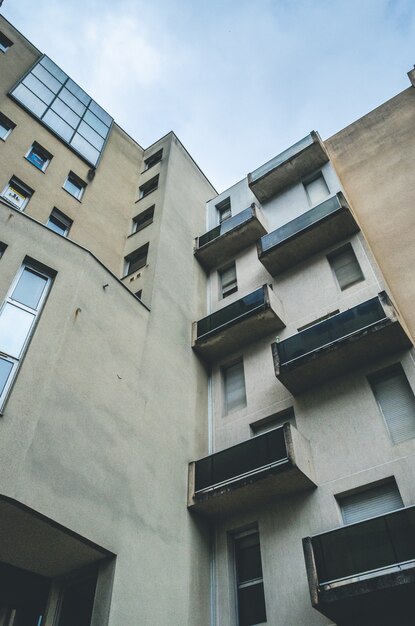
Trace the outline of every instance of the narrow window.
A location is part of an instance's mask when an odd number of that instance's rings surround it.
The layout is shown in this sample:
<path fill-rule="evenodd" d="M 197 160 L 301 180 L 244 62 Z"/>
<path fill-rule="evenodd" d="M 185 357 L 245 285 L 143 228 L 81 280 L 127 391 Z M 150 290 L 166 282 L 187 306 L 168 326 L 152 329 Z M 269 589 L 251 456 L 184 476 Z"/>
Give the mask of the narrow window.
<path fill-rule="evenodd" d="M 0 137 L 4 142 L 15 127 L 16 125 L 11 120 L 1 113 L 0 114 Z"/>
<path fill-rule="evenodd" d="M 398 364 L 385 371 L 372 375 L 369 379 L 371 386 L 380 410 L 384 418 L 392 440 L 394 444 L 402 442 L 415 437 L 415 398 L 401 364 Z"/>
<path fill-rule="evenodd" d="M 234 541 L 234 546 L 238 612 L 238 622 L 239 626 L 253 626 L 267 621 L 265 603 L 263 579 L 259 534 L 255 529 L 235 536 Z"/>
<path fill-rule="evenodd" d="M 20 365 L 29 340 L 51 284 L 52 277 L 25 263 L 20 270 L 4 302 L 0 312 L 0 408 L 4 402 L 7 393 Z"/>
<path fill-rule="evenodd" d="M 227 198 L 216 205 L 215 204 L 218 214 L 219 225 L 220 224 L 221 224 L 232 216 L 231 211 L 231 204 L 230 197 Z"/>
<path fill-rule="evenodd" d="M 144 160 L 145 168 L 145 170 L 147 170 L 154 166 L 162 160 L 163 149 L 161 149 L 155 153 Z"/>
<path fill-rule="evenodd" d="M 351 244 L 346 244 L 346 245 L 327 256 L 327 258 L 341 290 L 343 290 L 352 285 L 365 279 Z"/>
<path fill-rule="evenodd" d="M 80 201 L 84 193 L 86 187 L 86 183 L 75 174 L 73 172 L 69 172 L 68 176 L 64 183 L 63 188 L 70 194 Z"/>
<path fill-rule="evenodd" d="M 125 259 L 126 263 L 126 275 L 132 274 L 142 268 L 147 264 L 147 260 L 149 244 L 147 243 L 128 255 Z"/>
<path fill-rule="evenodd" d="M 159 174 L 139 187 L 139 199 L 146 197 L 148 195 L 154 191 L 158 188 Z"/>
<path fill-rule="evenodd" d="M 155 205 L 153 205 L 135 217 L 133 219 L 133 234 L 143 229 L 152 223 L 153 221 Z"/>
<path fill-rule="evenodd" d="M 36 167 L 44 172 L 47 168 L 53 156 L 45 149 L 36 142 L 34 142 L 26 155 L 26 159 Z"/>
<path fill-rule="evenodd" d="M 309 202 L 311 206 L 318 204 L 325 200 L 330 193 L 327 184 L 321 172 L 317 176 L 310 180 L 303 183 Z"/>
<path fill-rule="evenodd" d="M 72 224 L 72 220 L 64 214 L 58 210 L 59 209 L 54 208 L 51 213 L 48 220 L 46 226 L 50 229 L 59 234 L 63 236 L 67 236 Z"/>
<path fill-rule="evenodd" d="M 238 290 L 236 272 L 236 267 L 235 263 L 233 263 L 221 271 L 218 272 L 220 285 L 220 297 L 224 298 L 230 295 Z"/>
<path fill-rule="evenodd" d="M 373 486 L 369 486 L 350 495 L 342 495 L 337 497 L 341 510 L 344 523 L 350 524 L 374 517 L 379 515 L 383 515 L 395 510 L 403 507 L 403 502 L 398 488 L 395 479 L 391 479 L 386 482 Z"/>
<path fill-rule="evenodd" d="M 13 42 L 2 32 L 0 32 L 0 51 L 1 51 L 5 53 L 13 44 Z"/>
<path fill-rule="evenodd" d="M 1 196 L 16 208 L 23 211 L 26 206 L 34 192 L 33 190 L 16 177 L 13 176 L 9 182 L 3 190 Z"/>
<path fill-rule="evenodd" d="M 225 414 L 228 414 L 246 406 L 246 396 L 243 360 L 241 359 L 232 364 L 222 368 L 222 372 L 224 388 L 224 398 Z"/>

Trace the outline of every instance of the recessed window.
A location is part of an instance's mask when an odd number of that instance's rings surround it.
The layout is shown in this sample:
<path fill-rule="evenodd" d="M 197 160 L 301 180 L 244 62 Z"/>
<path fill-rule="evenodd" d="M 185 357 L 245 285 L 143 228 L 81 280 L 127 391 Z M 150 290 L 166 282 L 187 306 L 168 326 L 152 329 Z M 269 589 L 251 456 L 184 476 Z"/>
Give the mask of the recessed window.
<path fill-rule="evenodd" d="M 139 199 L 146 197 L 148 195 L 154 191 L 158 188 L 159 174 L 139 187 Z"/>
<path fill-rule="evenodd" d="M 152 223 L 153 221 L 155 205 L 153 205 L 135 217 L 133 219 L 133 234 L 143 229 Z"/>
<path fill-rule="evenodd" d="M 232 264 L 223 269 L 218 272 L 220 287 L 220 297 L 224 298 L 230 295 L 238 290 L 236 272 L 236 266 L 234 262 Z"/>
<path fill-rule="evenodd" d="M 4 33 L 0 32 L 0 51 L 1 51 L 5 53 L 13 44 L 13 43 Z"/>
<path fill-rule="evenodd" d="M 15 125 L 11 120 L 1 113 L 0 114 L 0 140 L 1 138 L 4 142 L 15 127 Z"/>
<path fill-rule="evenodd" d="M 53 156 L 45 149 L 36 142 L 34 142 L 26 155 L 26 159 L 36 167 L 44 172 L 47 168 Z"/>
<path fill-rule="evenodd" d="M 125 258 L 126 266 L 125 275 L 131 274 L 141 269 L 147 264 L 147 260 L 149 244 L 148 243 L 131 253 Z"/>
<path fill-rule="evenodd" d="M 328 197 L 330 193 L 327 184 L 321 172 L 320 174 L 307 181 L 303 183 L 310 205 L 315 205 L 320 203 Z"/>
<path fill-rule="evenodd" d="M 250 423 L 251 430 L 254 435 L 260 435 L 280 427 L 287 422 L 295 426 L 295 416 L 293 407 L 284 410 L 266 417 L 251 424 Z"/>
<path fill-rule="evenodd" d="M 341 290 L 343 290 L 352 285 L 365 279 L 351 244 L 346 244 L 346 245 L 327 256 L 327 258 Z"/>
<path fill-rule="evenodd" d="M 370 383 L 381 413 L 383 416 L 392 440 L 395 444 L 400 443 L 409 439 L 415 438 L 415 397 L 402 367 L 399 363 L 390 368 L 369 377 Z"/>
<path fill-rule="evenodd" d="M 145 170 L 147 170 L 154 166 L 162 160 L 162 158 L 163 150 L 161 149 L 155 153 L 144 160 L 145 168 Z"/>
<path fill-rule="evenodd" d="M 86 187 L 86 183 L 75 174 L 71 171 L 64 183 L 63 188 L 74 197 L 80 201 L 84 193 Z"/>
<path fill-rule="evenodd" d="M 1 196 L 16 208 L 23 211 L 26 206 L 34 192 L 31 188 L 25 185 L 22 181 L 15 177 L 12 177 L 9 182 L 3 190 Z"/>
<path fill-rule="evenodd" d="M 142 289 L 141 289 L 137 291 L 134 295 L 140 300 L 142 299 Z"/>
<path fill-rule="evenodd" d="M 238 626 L 251 626 L 260 624 L 267 621 L 266 613 L 262 567 L 259 534 L 257 530 L 250 530 L 235 536 L 234 539 L 234 549 L 238 614 Z"/>
<path fill-rule="evenodd" d="M 231 201 L 229 196 L 228 198 L 227 198 L 216 205 L 215 206 L 218 214 L 218 218 L 219 224 L 221 224 L 232 216 L 231 209 Z"/>
<path fill-rule="evenodd" d="M 55 207 L 49 217 L 48 221 L 46 224 L 47 227 L 57 233 L 63 236 L 67 236 L 72 224 L 72 220 L 64 214 L 57 209 Z"/>
<path fill-rule="evenodd" d="M 344 524 L 350 524 L 374 517 L 379 515 L 383 515 L 403 507 L 403 502 L 398 488 L 395 479 L 393 478 L 385 481 L 380 484 L 367 486 L 349 495 L 342 495 L 336 496 L 340 506 Z"/>
<path fill-rule="evenodd" d="M 222 373 L 224 392 L 224 404 L 225 414 L 228 414 L 246 406 L 246 397 L 245 382 L 243 360 L 239 358 L 239 360 L 222 368 Z"/>

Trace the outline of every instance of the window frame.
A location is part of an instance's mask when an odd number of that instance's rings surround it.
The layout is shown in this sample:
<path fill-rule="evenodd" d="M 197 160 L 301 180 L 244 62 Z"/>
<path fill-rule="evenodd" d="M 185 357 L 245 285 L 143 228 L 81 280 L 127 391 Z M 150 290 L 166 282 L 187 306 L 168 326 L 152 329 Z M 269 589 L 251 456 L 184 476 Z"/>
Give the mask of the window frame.
<path fill-rule="evenodd" d="M 158 189 L 159 183 L 159 174 L 156 175 L 141 185 L 139 187 L 139 200 L 140 200 L 146 197 Z"/>
<path fill-rule="evenodd" d="M 124 273 L 124 278 L 141 270 L 146 267 L 148 258 L 149 246 L 149 241 L 147 243 L 141 246 L 127 255 L 124 259 L 125 264 Z M 131 268 L 132 263 L 140 258 L 142 258 L 144 262 L 136 268 L 132 269 Z M 142 250 L 143 252 L 141 255 L 139 254 Z"/>
<path fill-rule="evenodd" d="M 2 126 L 6 131 L 4 135 L 0 136 L 0 140 L 5 141 L 6 141 L 9 136 L 16 126 L 16 124 L 10 119 L 7 116 L 0 112 L 0 126 Z"/>
<path fill-rule="evenodd" d="M 264 584 L 264 576 L 262 562 L 262 557 L 260 535 L 258 527 L 256 524 L 243 530 L 231 532 L 233 572 L 236 614 L 236 619 L 238 626 L 242 623 L 241 619 L 240 590 L 248 587 L 261 586 L 263 594 L 263 609 L 265 616 L 265 620 L 256 623 L 259 625 L 267 623 L 267 619 Z M 261 576 L 254 579 L 239 582 L 238 562 L 238 543 L 242 543 L 244 539 L 257 535 L 257 542 L 261 571 Z"/>
<path fill-rule="evenodd" d="M 330 252 L 326 257 L 335 280 L 338 287 L 340 291 L 344 291 L 349 288 L 365 280 L 365 276 L 351 242 L 348 242 L 343 245 Z M 353 281 L 343 285 L 341 284 L 333 263 L 334 260 L 340 256 L 347 253 L 351 254 L 355 262 L 357 267 L 360 271 L 360 276 L 354 279 Z"/>
<path fill-rule="evenodd" d="M 34 141 L 25 156 L 25 159 L 38 170 L 44 173 L 48 167 L 53 157 L 53 155 L 39 144 L 35 141 Z M 44 158 L 44 163 L 42 167 L 38 166 L 34 161 L 30 159 L 30 155 L 36 153 L 36 151 L 41 158 Z"/>
<path fill-rule="evenodd" d="M 236 263 L 237 262 L 233 261 L 217 271 L 218 276 L 219 292 L 219 299 L 224 299 L 229 296 L 238 291 L 238 285 L 236 269 Z M 234 268 L 234 277 L 232 280 L 228 280 L 228 283 L 225 284 L 223 280 L 226 272 Z"/>
<path fill-rule="evenodd" d="M 162 161 L 163 155 L 163 148 L 161 148 L 153 154 L 148 157 L 144 159 L 144 164 L 145 166 L 143 172 L 147 171 Z"/>
<path fill-rule="evenodd" d="M 340 515 L 343 525 L 347 526 L 352 524 L 359 523 L 387 514 L 405 507 L 399 487 L 394 476 L 389 476 L 389 477 L 370 483 L 363 485 L 351 490 L 337 494 L 334 496 L 338 506 Z M 377 491 L 390 487 L 391 491 L 395 491 L 395 496 L 401 501 L 398 507 L 366 517 L 362 517 L 351 521 L 347 519 L 347 512 L 345 509 L 344 502 L 350 501 L 352 498 L 372 494 Z M 368 503 L 370 502 L 370 498 L 366 498 Z"/>
<path fill-rule="evenodd" d="M 0 51 L 4 53 L 5 53 L 13 46 L 14 42 L 7 37 L 1 30 L 0 32 Z"/>
<path fill-rule="evenodd" d="M 139 232 L 148 226 L 153 223 L 154 219 L 155 206 L 154 204 L 149 207 L 140 213 L 136 215 L 133 219 L 133 232 L 130 234 L 133 235 L 138 232 Z"/>
<path fill-rule="evenodd" d="M 217 204 L 215 204 L 215 208 L 217 213 L 218 224 L 220 225 L 225 222 L 232 217 L 232 210 L 231 199 L 229 195 L 228 197 L 221 201 Z"/>
<path fill-rule="evenodd" d="M 62 187 L 67 193 L 80 202 L 81 202 L 85 192 L 87 185 L 88 184 L 84 181 L 77 175 L 72 171 L 70 171 L 67 177 L 64 182 Z M 68 189 L 65 186 L 67 182 L 72 183 L 75 187 L 78 186 L 80 191 L 79 195 L 75 195 Z"/>
<path fill-rule="evenodd" d="M 45 226 L 60 236 L 67 237 L 74 221 L 58 209 L 55 206 L 49 216 L 48 220 Z M 66 226 L 64 233 L 60 233 L 49 226 L 49 222 L 54 219 L 60 220 L 62 224 Z"/>
<path fill-rule="evenodd" d="M 29 187 L 25 183 L 15 176 L 13 175 L 9 181 L 3 189 L 0 195 L 9 205 L 18 210 L 23 212 L 34 193 L 34 190 Z M 9 189 L 12 189 L 18 194 L 25 198 L 24 199 L 21 206 L 17 205 L 8 198 L 5 195 Z"/>
<path fill-rule="evenodd" d="M 247 404 L 246 381 L 244 363 L 243 357 L 242 356 L 236 359 L 235 359 L 228 363 L 222 365 L 220 369 L 222 382 L 222 386 L 223 392 L 222 391 L 223 410 L 224 416 L 226 416 L 235 413 L 240 410 L 246 408 Z M 242 370 L 244 389 L 244 397 L 240 404 L 234 408 L 229 409 L 229 403 L 227 389 L 228 382 L 228 378 L 227 378 L 229 370 L 238 365 L 242 365 Z"/>
<path fill-rule="evenodd" d="M 309 205 L 311 207 L 317 206 L 330 196 L 330 189 L 326 179 L 321 169 L 320 170 L 302 181 L 303 188 L 304 188 Z M 317 201 L 318 202 L 313 202 L 307 187 L 319 179 L 322 179 L 327 190 L 327 195 L 323 198 Z"/>

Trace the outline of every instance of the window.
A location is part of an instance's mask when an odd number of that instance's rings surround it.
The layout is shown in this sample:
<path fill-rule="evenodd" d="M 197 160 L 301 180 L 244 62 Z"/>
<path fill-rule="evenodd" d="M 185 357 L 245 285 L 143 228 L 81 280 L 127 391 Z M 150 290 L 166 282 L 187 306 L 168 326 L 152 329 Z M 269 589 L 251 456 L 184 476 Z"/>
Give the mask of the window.
<path fill-rule="evenodd" d="M 148 243 L 131 253 L 125 258 L 126 264 L 126 275 L 132 274 L 142 268 L 147 264 L 147 260 L 149 244 Z"/>
<path fill-rule="evenodd" d="M 260 548 L 259 533 L 255 530 L 251 530 L 239 534 L 234 537 L 234 550 L 237 594 L 238 616 L 238 622 L 239 626 L 253 626 L 267 621 L 266 614 L 262 568 Z"/>
<path fill-rule="evenodd" d="M 15 127 L 15 125 L 11 120 L 1 113 L 0 114 L 0 140 L 1 138 L 4 142 Z"/>
<path fill-rule="evenodd" d="M 234 262 L 226 268 L 218 272 L 220 285 L 220 297 L 224 298 L 230 295 L 238 290 L 236 272 L 236 266 Z"/>
<path fill-rule="evenodd" d="M 232 216 L 231 211 L 231 204 L 230 197 L 227 198 L 216 205 L 215 204 L 218 214 L 219 224 L 221 224 Z"/>
<path fill-rule="evenodd" d="M 57 66 L 48 57 L 43 56 L 29 72 L 10 93 L 11 97 L 16 100 L 28 110 L 61 139 L 93 166 L 96 166 L 103 149 L 112 124 L 112 118 Z"/>
<path fill-rule="evenodd" d="M 293 407 L 289 408 L 272 415 L 266 417 L 251 424 L 250 425 L 253 435 L 260 435 L 280 427 L 284 424 L 288 422 L 295 426 L 295 416 Z"/>
<path fill-rule="evenodd" d="M 143 198 L 145 197 L 158 188 L 159 174 L 139 187 L 139 199 Z"/>
<path fill-rule="evenodd" d="M 50 229 L 59 234 L 63 236 L 67 236 L 72 224 L 72 220 L 62 213 L 58 209 L 54 208 L 51 213 L 48 220 L 46 226 Z"/>
<path fill-rule="evenodd" d="M 13 176 L 9 182 L 3 190 L 1 195 L 5 199 L 16 208 L 23 211 L 26 206 L 34 192 L 34 191 L 17 178 Z"/>
<path fill-rule="evenodd" d="M 145 170 L 147 170 L 154 166 L 162 160 L 162 158 L 163 150 L 161 149 L 155 153 L 144 160 L 145 168 Z"/>
<path fill-rule="evenodd" d="M 310 180 L 303 183 L 310 205 L 315 205 L 321 202 L 326 199 L 330 192 L 327 185 L 322 173 L 319 173 L 317 176 Z"/>
<path fill-rule="evenodd" d="M 43 272 L 25 263 L 19 271 L 0 312 L 0 407 L 2 406 L 11 384 L 15 376 L 51 284 L 51 277 Z"/>
<path fill-rule="evenodd" d="M 415 397 L 401 365 L 396 363 L 393 367 L 373 375 L 369 379 L 373 392 L 390 434 L 392 440 L 394 444 L 400 443 L 407 440 L 415 437 Z"/>
<path fill-rule="evenodd" d="M 2 257 L 7 247 L 7 245 L 0 241 L 0 258 Z"/>
<path fill-rule="evenodd" d="M 344 523 L 350 524 L 364 520 L 375 516 L 382 515 L 403 507 L 403 502 L 394 477 L 382 483 L 372 486 L 368 486 L 350 495 L 342 495 L 337 497 L 341 510 Z"/>
<path fill-rule="evenodd" d="M 243 360 L 241 359 L 222 368 L 222 372 L 224 389 L 224 398 L 225 414 L 228 414 L 246 406 L 246 399 L 245 382 Z"/>
<path fill-rule="evenodd" d="M 70 172 L 67 178 L 64 183 L 63 188 L 70 194 L 77 199 L 81 200 L 86 187 L 86 183 L 80 179 L 77 175 L 72 172 Z"/>
<path fill-rule="evenodd" d="M 343 290 L 352 285 L 365 279 L 351 244 L 346 244 L 346 245 L 327 256 L 330 265 L 334 273 L 341 290 Z"/>
<path fill-rule="evenodd" d="M 140 301 L 142 298 L 142 289 L 141 289 L 134 294 Z"/>
<path fill-rule="evenodd" d="M 0 51 L 1 51 L 5 53 L 13 44 L 13 43 L 4 33 L 0 32 Z"/>
<path fill-rule="evenodd" d="M 44 172 L 47 168 L 52 158 L 51 154 L 36 142 L 34 142 L 26 155 L 26 159 L 36 167 Z"/>
<path fill-rule="evenodd" d="M 143 229 L 152 223 L 154 214 L 155 205 L 153 205 L 135 217 L 133 219 L 133 234 Z"/>

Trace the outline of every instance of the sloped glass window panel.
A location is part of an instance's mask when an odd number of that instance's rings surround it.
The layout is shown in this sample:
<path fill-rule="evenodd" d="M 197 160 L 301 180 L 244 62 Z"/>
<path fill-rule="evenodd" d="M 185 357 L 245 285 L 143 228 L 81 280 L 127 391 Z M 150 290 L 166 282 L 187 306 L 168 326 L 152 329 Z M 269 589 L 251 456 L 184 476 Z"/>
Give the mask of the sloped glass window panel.
<path fill-rule="evenodd" d="M 42 65 L 38 64 L 32 71 L 33 76 L 34 75 L 51 90 L 55 95 L 61 88 L 63 84 L 59 81 L 51 74 Z"/>
<path fill-rule="evenodd" d="M 111 116 L 108 115 L 95 101 L 91 101 L 89 108 L 105 125 L 109 127 L 111 124 L 112 120 Z"/>
<path fill-rule="evenodd" d="M 78 129 L 77 129 L 79 134 L 80 134 L 90 143 L 97 149 L 100 150 L 104 143 L 104 139 L 97 133 L 87 124 L 82 121 Z"/>
<path fill-rule="evenodd" d="M 53 110 L 71 126 L 75 129 L 79 123 L 80 117 L 59 98 L 57 98 L 52 105 L 51 109 Z"/>
<path fill-rule="evenodd" d="M 14 97 L 15 97 L 26 107 L 33 113 L 40 118 L 47 109 L 47 104 L 46 104 L 36 96 L 26 87 L 22 84 L 19 84 L 13 92 Z"/>
<path fill-rule="evenodd" d="M 79 100 L 65 87 L 59 95 L 59 98 L 65 102 L 79 117 L 83 115 L 86 109 L 85 105 Z"/>
<path fill-rule="evenodd" d="M 39 80 L 32 74 L 30 74 L 24 79 L 23 84 L 27 87 L 37 96 L 44 102 L 49 105 L 53 100 L 56 95 Z"/>
<path fill-rule="evenodd" d="M 102 122 L 88 109 L 85 114 L 84 119 L 90 126 L 104 138 L 105 138 L 108 132 L 108 127 Z"/>
<path fill-rule="evenodd" d="M 43 116 L 43 121 L 55 132 L 66 141 L 69 142 L 74 133 L 74 129 L 70 126 L 58 115 L 51 110 L 50 110 Z"/>
<path fill-rule="evenodd" d="M 71 93 L 86 106 L 90 103 L 91 99 L 86 92 L 79 87 L 76 83 L 69 78 L 65 86 Z"/>
<path fill-rule="evenodd" d="M 100 154 L 99 150 L 95 148 L 80 135 L 77 132 L 70 143 L 72 146 L 82 154 L 90 163 L 96 164 L 98 160 Z"/>
<path fill-rule="evenodd" d="M 40 64 L 44 66 L 59 82 L 64 83 L 68 78 L 67 74 L 60 69 L 51 59 L 45 56 L 40 60 Z"/>

